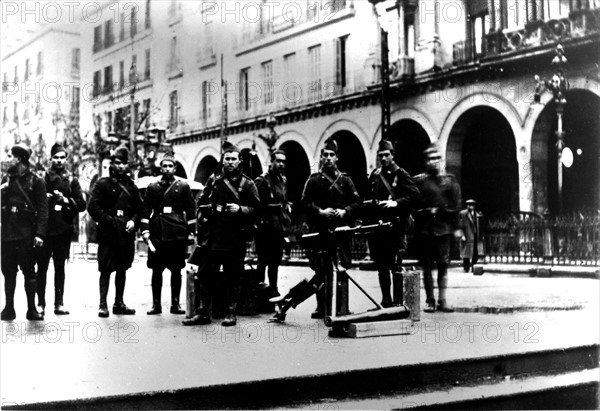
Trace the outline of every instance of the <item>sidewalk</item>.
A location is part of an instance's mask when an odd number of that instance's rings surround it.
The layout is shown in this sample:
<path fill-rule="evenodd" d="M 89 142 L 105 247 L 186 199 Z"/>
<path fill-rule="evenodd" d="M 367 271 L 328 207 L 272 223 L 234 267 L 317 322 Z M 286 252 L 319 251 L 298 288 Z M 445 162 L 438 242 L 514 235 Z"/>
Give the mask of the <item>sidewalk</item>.
<path fill-rule="evenodd" d="M 537 278 L 519 275 L 493 275 L 476 276 L 451 268 L 448 298 L 457 309 L 456 313 L 422 313 L 412 335 L 359 339 L 332 339 L 321 321 L 311 320 L 310 313 L 314 308 L 314 297 L 290 312 L 284 325 L 267 323 L 268 314 L 240 318 L 236 327 L 224 329 L 217 320 L 208 326 L 182 327 L 181 320 L 185 317 L 168 314 L 169 276 L 165 274 L 163 293 L 163 315 L 149 317 L 144 313 L 151 307 L 150 273 L 142 259 L 128 273 L 125 297 L 127 304 L 139 310 L 135 316 L 111 316 L 105 320 L 97 317 L 97 274 L 95 261 L 76 260 L 67 267 L 66 304 L 72 315 L 57 318 L 49 309 L 44 322 L 34 323 L 25 320 L 25 301 L 21 276 L 18 283 L 16 300 L 17 318 L 13 323 L 2 322 L 1 368 L 1 406 L 182 390 L 226 384 L 284 379 L 410 366 L 417 367 L 444 362 L 549 350 L 561 350 L 579 346 L 597 344 L 600 339 L 599 324 L 599 284 L 597 280 L 586 278 Z M 311 273 L 307 267 L 281 267 L 280 288 L 284 290 Z M 377 273 L 353 270 L 349 273 L 375 297 L 379 298 Z M 350 307 L 354 312 L 368 309 L 370 303 L 351 286 Z M 115 296 L 112 283 L 109 298 Z"/>

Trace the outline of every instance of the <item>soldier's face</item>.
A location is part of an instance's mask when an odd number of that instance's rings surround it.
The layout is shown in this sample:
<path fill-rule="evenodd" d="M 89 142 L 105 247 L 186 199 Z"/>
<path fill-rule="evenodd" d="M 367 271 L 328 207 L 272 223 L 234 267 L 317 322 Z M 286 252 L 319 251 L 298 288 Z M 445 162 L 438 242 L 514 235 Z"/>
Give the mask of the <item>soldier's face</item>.
<path fill-rule="evenodd" d="M 114 166 L 116 171 L 120 174 L 122 174 L 126 171 L 127 167 L 127 163 L 120 160 L 121 159 L 115 158 L 112 162 L 113 166 Z"/>
<path fill-rule="evenodd" d="M 390 150 L 382 150 L 384 151 L 379 151 L 377 154 L 382 166 L 385 167 L 389 166 L 392 162 L 393 158 L 392 154 Z"/>
<path fill-rule="evenodd" d="M 240 161 L 239 152 L 228 152 L 224 154 L 223 161 L 224 170 L 229 173 L 231 173 L 235 171 L 239 168 L 240 164 Z"/>
<path fill-rule="evenodd" d="M 166 177 L 170 177 L 174 175 L 175 168 L 175 164 L 169 161 L 163 161 L 161 164 L 161 170 L 162 174 Z"/>
<path fill-rule="evenodd" d="M 272 163 L 273 170 L 277 173 L 282 174 L 284 173 L 286 162 L 286 156 L 282 154 L 276 154 L 274 159 Z"/>
<path fill-rule="evenodd" d="M 51 158 L 52 164 L 52 166 L 57 169 L 64 169 L 66 162 L 67 157 L 65 152 L 58 152 Z"/>
<path fill-rule="evenodd" d="M 324 149 L 321 154 L 321 162 L 324 167 L 332 167 L 336 165 L 337 163 L 338 157 L 336 153 L 334 151 L 330 150 Z"/>

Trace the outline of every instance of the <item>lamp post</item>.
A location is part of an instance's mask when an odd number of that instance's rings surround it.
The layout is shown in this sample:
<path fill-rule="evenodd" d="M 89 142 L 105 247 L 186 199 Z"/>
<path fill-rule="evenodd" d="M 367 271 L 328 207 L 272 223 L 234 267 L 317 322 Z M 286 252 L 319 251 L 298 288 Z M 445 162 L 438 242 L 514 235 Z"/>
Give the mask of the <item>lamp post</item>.
<path fill-rule="evenodd" d="M 136 66 L 133 60 L 130 69 L 129 75 L 131 86 L 130 116 L 130 155 L 130 163 L 136 162 L 137 157 L 137 153 L 135 150 L 135 138 L 136 134 L 135 125 L 135 97 L 137 77 L 136 72 Z"/>
<path fill-rule="evenodd" d="M 381 64 L 380 68 L 381 80 L 381 140 L 389 140 L 389 131 L 391 127 L 390 105 L 389 96 L 390 76 L 388 51 L 388 33 L 382 24 L 382 20 L 386 11 L 382 10 L 381 12 L 377 9 L 377 5 L 384 2 L 386 0 L 368 0 L 373 5 L 373 9 L 376 16 L 379 40 Z M 396 1 L 396 7 L 401 7 L 400 3 Z"/>
<path fill-rule="evenodd" d="M 267 144 L 269 150 L 269 154 L 272 154 L 275 150 L 275 146 L 277 141 L 279 137 L 276 131 L 275 132 L 275 127 L 278 123 L 276 117 L 270 113 L 266 120 L 266 124 L 269 130 L 267 135 L 260 134 L 256 135 L 263 141 Z"/>
<path fill-rule="evenodd" d="M 534 98 L 534 104 L 540 104 L 541 98 L 541 94 L 546 90 L 550 90 L 553 95 L 553 99 L 557 116 L 556 146 L 557 152 L 557 181 L 558 215 L 562 212 L 563 201 L 562 196 L 563 181 L 562 176 L 562 156 L 565 145 L 564 140 L 563 119 L 564 108 L 567 102 L 565 95 L 568 88 L 568 83 L 564 71 L 564 66 L 567 62 L 567 58 L 564 55 L 564 49 L 561 44 L 557 44 L 555 51 L 555 55 L 552 61 L 552 65 L 556 68 L 555 72 L 550 80 L 543 80 L 537 75 L 533 76 L 536 83 Z"/>

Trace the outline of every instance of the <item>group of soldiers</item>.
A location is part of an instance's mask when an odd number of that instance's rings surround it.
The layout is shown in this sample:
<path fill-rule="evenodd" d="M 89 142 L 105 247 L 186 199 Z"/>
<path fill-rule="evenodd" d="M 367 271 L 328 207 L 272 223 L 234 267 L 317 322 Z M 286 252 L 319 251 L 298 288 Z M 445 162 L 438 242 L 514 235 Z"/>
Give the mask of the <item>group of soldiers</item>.
<path fill-rule="evenodd" d="M 147 265 L 152 271 L 152 306 L 147 315 L 162 313 L 161 296 L 163 270 L 169 269 L 171 276 L 171 314 L 183 314 L 179 300 L 181 288 L 181 269 L 185 267 L 187 247 L 194 242 L 198 243 L 190 261 L 198 266 L 193 317 L 182 321 L 184 325 L 211 324 L 210 301 L 217 275 L 221 277 L 225 286 L 223 327 L 236 325 L 246 251 L 246 242 L 254 237 L 258 256 L 258 270 L 260 278 L 268 277 L 268 296 L 288 309 L 316 293 L 317 306 L 311 318 L 324 318 L 331 309 L 331 292 L 326 292 L 336 260 L 344 268 L 350 268 L 350 238 L 323 242 L 315 249 L 309 250 L 309 264 L 316 274 L 282 296 L 277 288 L 278 271 L 291 221 L 285 173 L 287 156 L 284 150 L 272 151 L 268 170 L 254 181 L 243 174 L 239 147 L 226 141 L 223 146 L 220 167 L 208 180 L 196 204 L 188 183 L 174 176 L 176 162 L 172 155 L 165 155 L 159 161 L 161 178 L 147 187 L 143 199 L 128 168 L 129 151 L 121 146 L 111 154 L 110 174 L 94 183 L 86 209 L 97 225 L 99 285 L 100 300 L 98 316 L 109 317 L 107 301 L 111 273 L 115 272 L 115 297 L 112 313 L 118 315 L 132 315 L 136 312 L 124 303 L 126 273 L 134 260 L 136 233 L 139 229 L 148 247 Z M 392 227 L 369 235 L 369 249 L 378 271 L 383 307 L 392 307 L 391 272 L 397 269 L 405 246 L 406 225 L 410 215 L 414 215 L 414 227 L 420 250 L 427 298 L 425 312 L 452 311 L 446 300 L 447 276 L 451 236 L 462 237 L 459 214 L 461 203 L 460 187 L 453 176 L 441 172 L 439 151 L 433 145 L 425 151 L 426 172 L 412 177 L 394 162 L 394 147 L 389 141 L 381 140 L 377 152 L 379 167 L 371 173 L 366 198 L 360 197 L 351 178 L 337 168 L 338 148 L 336 140 L 328 139 L 320 152 L 320 169 L 309 176 L 304 188 L 300 205 L 306 214 L 309 232 L 325 233 L 343 226 L 353 226 L 359 221 L 387 222 Z M 39 321 L 44 317 L 46 273 L 51 256 L 55 267 L 55 315 L 69 314 L 64 307 L 64 262 L 68 258 L 73 226 L 73 217 L 86 208 L 80 184 L 66 169 L 67 150 L 58 144 L 52 147 L 51 164 L 42 180 L 30 170 L 29 157 L 32 151 L 21 143 L 11 148 L 8 172 L 2 182 L 2 271 L 5 277 L 6 306 L 2 312 L 2 321 L 16 318 L 13 301 L 18 267 L 24 273 L 28 306 L 26 319 Z M 432 272 L 434 261 L 437 265 L 438 300 L 435 299 Z M 274 320 L 283 321 L 286 311 L 276 313 Z M 299 294 L 303 297 L 291 304 L 292 296 Z"/>

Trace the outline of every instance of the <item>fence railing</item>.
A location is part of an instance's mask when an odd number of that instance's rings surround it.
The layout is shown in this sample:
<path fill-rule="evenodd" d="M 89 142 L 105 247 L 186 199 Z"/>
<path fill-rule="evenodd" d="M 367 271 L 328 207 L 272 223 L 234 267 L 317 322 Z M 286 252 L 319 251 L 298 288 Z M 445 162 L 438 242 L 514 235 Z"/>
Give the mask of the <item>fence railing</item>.
<path fill-rule="evenodd" d="M 600 265 L 600 216 L 598 212 L 577 213 L 555 217 L 543 216 L 533 213 L 517 212 L 490 219 L 484 225 L 485 263 L 519 263 L 569 265 L 585 265 L 596 266 Z"/>

